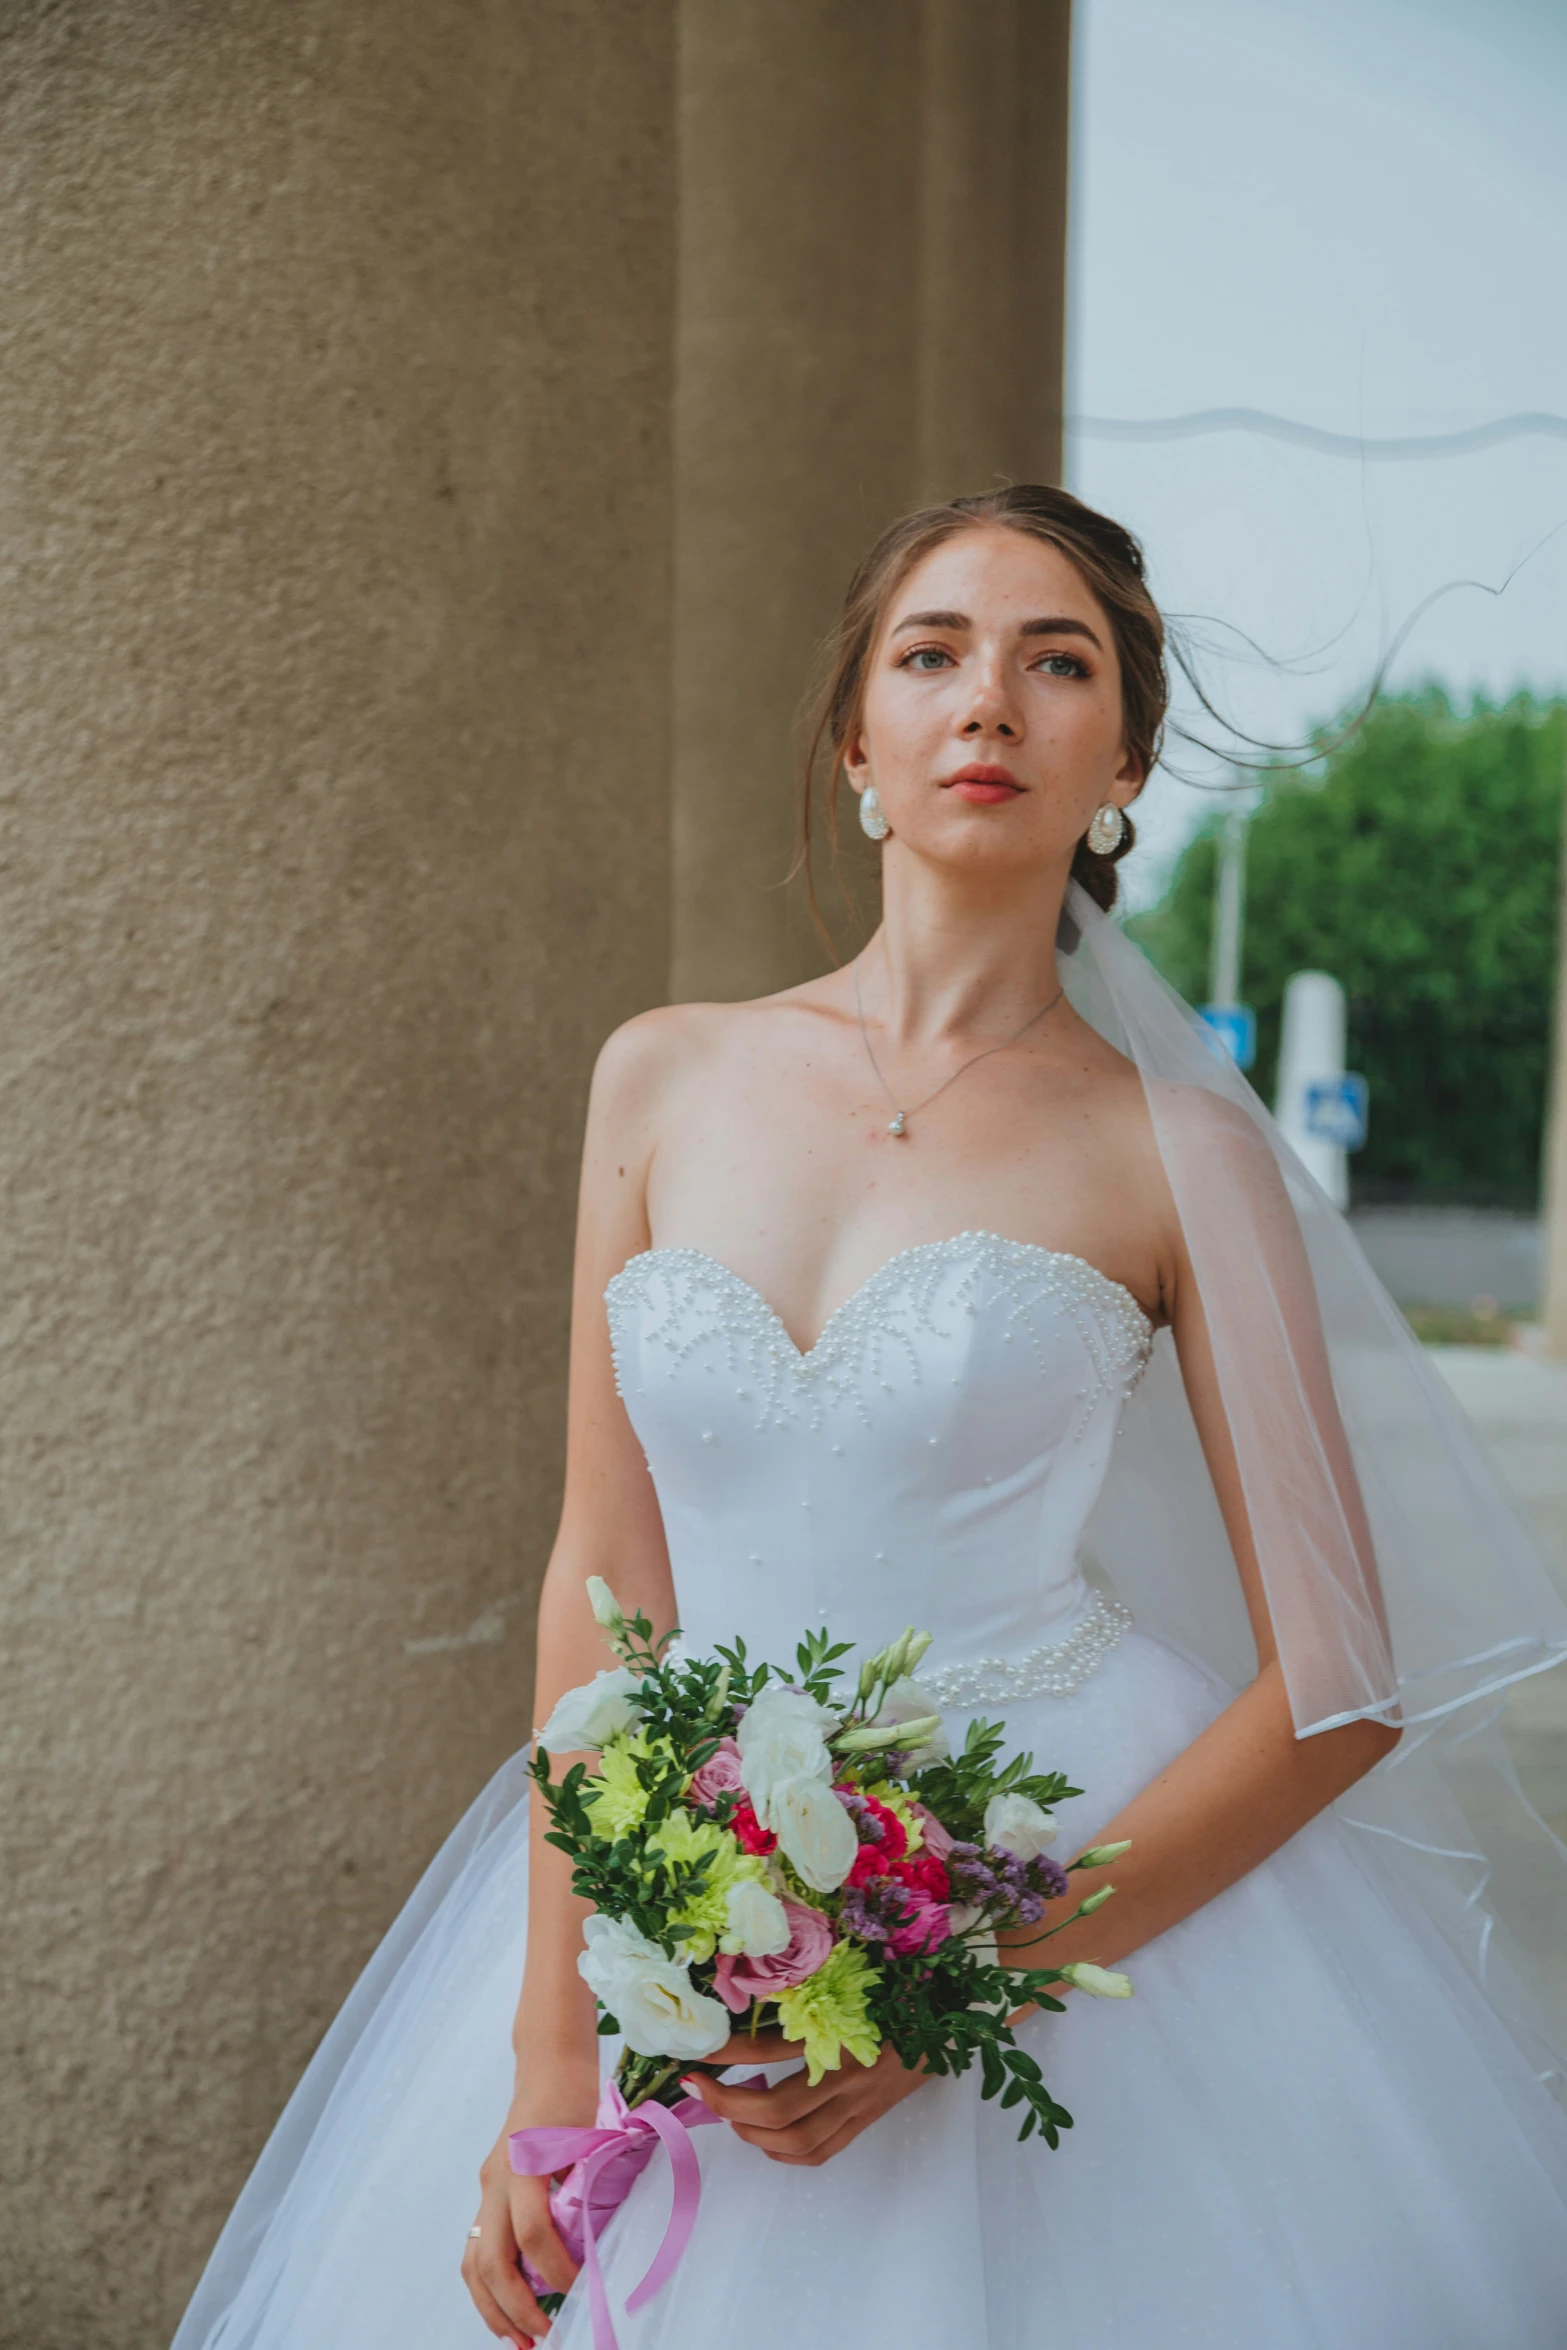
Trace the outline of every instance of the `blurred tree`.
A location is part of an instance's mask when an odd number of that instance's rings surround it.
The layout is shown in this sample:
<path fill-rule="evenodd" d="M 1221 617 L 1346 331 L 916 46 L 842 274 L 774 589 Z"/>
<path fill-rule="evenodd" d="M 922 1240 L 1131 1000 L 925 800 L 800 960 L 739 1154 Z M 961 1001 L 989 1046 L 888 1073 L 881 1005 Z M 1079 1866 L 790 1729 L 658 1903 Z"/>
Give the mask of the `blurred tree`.
<path fill-rule="evenodd" d="M 1271 1103 L 1284 984 L 1297 969 L 1321 969 L 1340 979 L 1349 1000 L 1349 1063 L 1371 1087 L 1370 1140 L 1350 1164 L 1359 1195 L 1405 1193 L 1521 1204 L 1537 1197 L 1555 973 L 1559 851 L 1567 770 L 1567 705 L 1519 696 L 1498 707 L 1478 698 L 1460 715 L 1438 687 L 1380 701 L 1355 736 L 1308 775 L 1271 772 L 1249 833 L 1242 997 L 1257 1009 L 1260 1046 L 1252 1080 Z M 1220 809 L 1187 846 L 1161 904 L 1128 925 L 1166 977 L 1192 1002 L 1205 1000 Z"/>

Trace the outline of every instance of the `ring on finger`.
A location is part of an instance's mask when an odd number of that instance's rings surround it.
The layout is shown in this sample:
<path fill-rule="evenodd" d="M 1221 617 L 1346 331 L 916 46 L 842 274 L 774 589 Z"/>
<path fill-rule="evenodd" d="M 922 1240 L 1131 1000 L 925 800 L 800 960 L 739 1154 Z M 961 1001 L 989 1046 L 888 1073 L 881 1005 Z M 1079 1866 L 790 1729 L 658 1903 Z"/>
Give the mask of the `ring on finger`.
<path fill-rule="evenodd" d="M 482 2228 L 477 2224 L 471 2226 L 468 2232 L 468 2236 L 470 2240 L 480 2238 L 482 2234 Z"/>

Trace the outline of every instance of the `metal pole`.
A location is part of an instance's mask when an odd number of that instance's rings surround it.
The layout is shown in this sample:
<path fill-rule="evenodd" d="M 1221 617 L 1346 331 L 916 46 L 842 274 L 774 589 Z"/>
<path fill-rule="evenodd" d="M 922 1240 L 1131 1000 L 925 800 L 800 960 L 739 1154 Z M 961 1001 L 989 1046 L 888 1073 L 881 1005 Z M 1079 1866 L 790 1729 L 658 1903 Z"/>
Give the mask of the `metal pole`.
<path fill-rule="evenodd" d="M 1229 809 L 1221 842 L 1216 878 L 1210 965 L 1209 1002 L 1216 1006 L 1229 1007 L 1239 1005 L 1244 914 L 1247 811 L 1238 801 Z"/>

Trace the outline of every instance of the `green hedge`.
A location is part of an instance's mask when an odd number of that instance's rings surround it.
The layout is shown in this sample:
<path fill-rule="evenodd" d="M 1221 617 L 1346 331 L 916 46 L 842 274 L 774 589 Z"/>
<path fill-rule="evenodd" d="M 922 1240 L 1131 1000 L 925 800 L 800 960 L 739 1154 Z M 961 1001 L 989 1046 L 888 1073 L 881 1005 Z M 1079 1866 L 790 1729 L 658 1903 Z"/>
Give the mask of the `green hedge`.
<path fill-rule="evenodd" d="M 1294 971 L 1320 968 L 1341 980 L 1349 1000 L 1349 1065 L 1370 1080 L 1370 1141 L 1351 1164 L 1359 1191 L 1524 1203 L 1537 1196 L 1554 983 L 1562 803 L 1567 774 L 1567 705 L 1520 696 L 1499 707 L 1479 699 L 1459 713 L 1438 688 L 1381 700 L 1358 732 L 1307 776 L 1271 773 L 1249 833 L 1242 997 L 1258 1012 L 1259 1054 L 1251 1079 L 1271 1102 L 1283 988 Z M 1161 904 L 1128 925 L 1169 979 L 1194 1002 L 1205 996 L 1220 811 L 1187 846 Z"/>

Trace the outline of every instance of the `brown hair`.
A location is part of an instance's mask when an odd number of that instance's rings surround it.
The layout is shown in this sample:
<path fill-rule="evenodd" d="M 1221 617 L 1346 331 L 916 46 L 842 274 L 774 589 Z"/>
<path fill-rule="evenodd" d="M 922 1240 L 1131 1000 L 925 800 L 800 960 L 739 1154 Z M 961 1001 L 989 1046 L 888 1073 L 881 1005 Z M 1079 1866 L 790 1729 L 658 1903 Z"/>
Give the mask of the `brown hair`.
<path fill-rule="evenodd" d="M 1022 483 L 912 512 L 889 525 L 868 552 L 850 582 L 836 631 L 824 651 L 824 679 L 810 710 L 804 780 L 802 861 L 809 886 L 815 775 L 824 749 L 833 760 L 826 788 L 826 832 L 835 853 L 837 845 L 839 758 L 861 710 L 870 655 L 892 598 L 914 567 L 942 543 L 976 526 L 995 525 L 1050 544 L 1071 561 L 1106 611 L 1119 656 L 1126 741 L 1145 781 L 1159 754 L 1169 694 L 1163 620 L 1145 584 L 1142 550 L 1131 533 L 1060 488 Z M 1116 864 L 1135 843 L 1129 816 L 1118 848 L 1105 856 L 1078 841 L 1071 873 L 1105 911 L 1117 898 Z"/>

